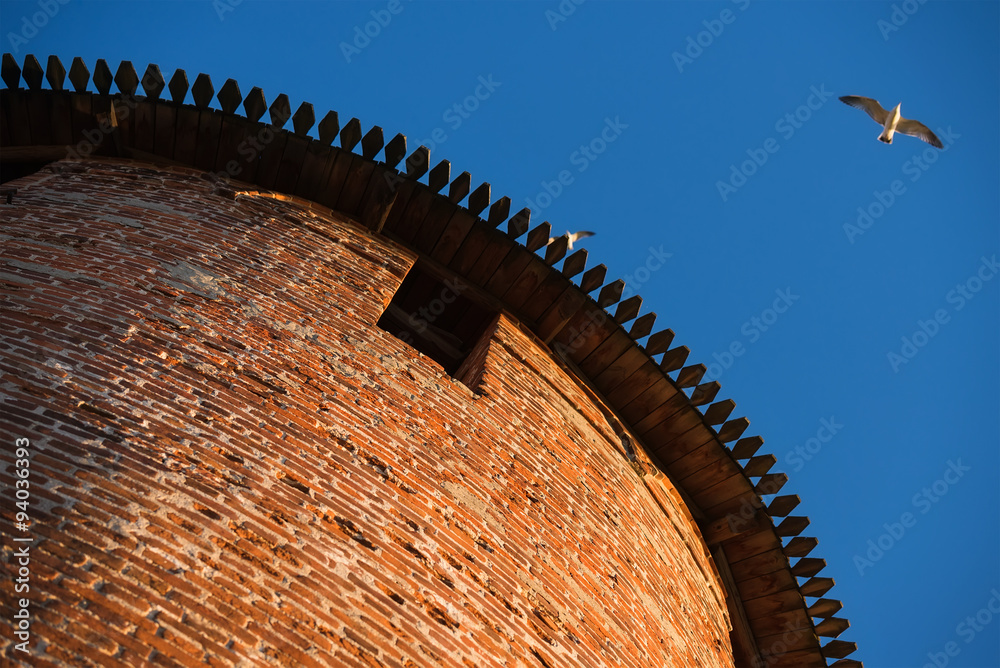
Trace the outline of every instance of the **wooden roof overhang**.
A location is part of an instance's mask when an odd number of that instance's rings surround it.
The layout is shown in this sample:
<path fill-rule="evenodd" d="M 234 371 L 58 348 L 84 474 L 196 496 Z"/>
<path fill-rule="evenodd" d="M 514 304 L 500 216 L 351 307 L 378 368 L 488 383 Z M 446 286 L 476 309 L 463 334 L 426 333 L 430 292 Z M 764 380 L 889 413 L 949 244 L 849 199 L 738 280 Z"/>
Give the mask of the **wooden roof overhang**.
<path fill-rule="evenodd" d="M 789 514 L 800 501 L 797 495 L 775 496 L 788 477 L 771 471 L 776 457 L 757 453 L 764 439 L 744 435 L 750 421 L 732 416 L 734 401 L 717 399 L 719 383 L 702 381 L 706 366 L 687 363 L 688 347 L 674 345 L 672 330 L 654 331 L 655 313 L 640 314 L 642 299 L 636 295 L 622 301 L 624 281 L 605 282 L 606 266 L 587 267 L 588 251 L 579 250 L 568 256 L 564 237 L 548 245 L 551 229 L 547 221 L 533 227 L 527 208 L 510 215 L 510 198 L 492 200 L 488 182 L 475 187 L 467 171 L 453 178 L 448 160 L 430 167 L 430 151 L 422 145 L 407 156 L 406 138 L 400 134 L 386 142 L 379 126 L 364 131 L 356 117 L 341 126 L 336 112 L 328 112 L 317 126 L 318 139 L 308 135 L 316 120 L 311 103 L 302 103 L 293 115 L 287 96 L 282 93 L 268 106 L 259 87 L 242 96 L 236 82 L 229 78 L 217 94 L 220 109 L 209 108 L 215 91 L 208 75 L 199 74 L 190 90 L 195 104 L 184 104 L 189 88 L 186 73 L 178 69 L 167 84 L 156 65 L 149 65 L 141 81 L 131 63 L 124 60 L 113 75 L 105 60 L 97 60 L 92 79 L 96 92 L 87 91 L 92 75 L 80 58 L 74 59 L 68 75 L 74 91 L 64 89 L 66 71 L 57 57 L 49 56 L 46 69 L 30 54 L 20 67 L 10 54 L 3 54 L 1 75 L 6 87 L 0 94 L 0 160 L 8 176 L 72 154 L 73 147 L 89 140 L 94 155 L 118 156 L 221 173 L 234 165 L 240 169 L 233 179 L 266 190 L 308 200 L 342 213 L 418 252 L 430 271 L 457 274 L 495 307 L 511 314 L 562 358 L 612 411 L 687 500 L 733 599 L 729 604 L 742 665 L 805 668 L 830 665 L 844 668 L 862 665 L 847 657 L 857 645 L 836 639 L 850 624 L 835 615 L 842 604 L 823 597 L 835 582 L 819 575 L 826 562 L 809 555 L 818 541 L 799 535 L 810 520 Z M 250 164 L 239 148 L 257 139 L 260 159 Z M 131 111 L 116 115 L 114 105 Z M 159 97 L 166 86 L 171 100 Z M 259 120 L 268 111 L 271 123 Z M 241 102 L 246 116 L 236 114 Z"/>

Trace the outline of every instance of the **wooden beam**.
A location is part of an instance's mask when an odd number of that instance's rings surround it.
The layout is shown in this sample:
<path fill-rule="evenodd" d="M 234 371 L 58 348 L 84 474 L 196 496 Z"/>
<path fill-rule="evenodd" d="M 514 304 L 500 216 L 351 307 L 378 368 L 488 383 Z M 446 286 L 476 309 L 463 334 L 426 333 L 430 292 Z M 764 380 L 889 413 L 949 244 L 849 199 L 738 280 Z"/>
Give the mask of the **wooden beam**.
<path fill-rule="evenodd" d="M 70 147 L 62 145 L 38 145 L 34 146 L 3 146 L 0 150 L 0 159 L 5 163 L 38 162 L 52 162 L 66 158 Z"/>
<path fill-rule="evenodd" d="M 397 190 L 391 187 L 383 176 L 381 169 L 377 169 L 375 174 L 370 183 L 371 190 L 362 208 L 360 215 L 360 222 L 373 232 L 381 234 L 390 211 L 396 199 Z"/>
<path fill-rule="evenodd" d="M 750 625 L 725 554 L 721 547 L 717 546 L 710 551 L 726 592 L 726 602 L 733 628 L 733 633 L 740 648 L 734 647 L 734 653 L 739 651 L 741 656 L 737 657 L 737 665 L 757 666 L 762 664 L 755 637 Z"/>

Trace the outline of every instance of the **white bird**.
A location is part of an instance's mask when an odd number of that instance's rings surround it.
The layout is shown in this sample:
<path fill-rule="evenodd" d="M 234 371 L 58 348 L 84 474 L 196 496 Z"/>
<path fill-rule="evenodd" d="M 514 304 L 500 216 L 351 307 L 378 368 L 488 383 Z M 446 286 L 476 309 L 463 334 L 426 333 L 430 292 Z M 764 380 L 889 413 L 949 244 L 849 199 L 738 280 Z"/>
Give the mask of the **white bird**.
<path fill-rule="evenodd" d="M 839 97 L 841 101 L 850 106 L 863 110 L 878 123 L 883 126 L 883 131 L 878 138 L 878 140 L 891 145 L 894 132 L 916 137 L 937 148 L 943 149 L 943 144 L 931 130 L 918 121 L 902 118 L 900 114 L 901 102 L 891 111 L 884 109 L 879 102 L 871 98 L 850 95 Z"/>
<path fill-rule="evenodd" d="M 589 231 L 579 231 L 571 234 L 568 230 L 562 237 L 566 237 L 568 241 L 567 246 L 567 250 L 572 250 L 574 242 L 587 237 L 594 236 L 596 233 Z M 561 237 L 550 237 L 547 244 L 551 244 Z"/>

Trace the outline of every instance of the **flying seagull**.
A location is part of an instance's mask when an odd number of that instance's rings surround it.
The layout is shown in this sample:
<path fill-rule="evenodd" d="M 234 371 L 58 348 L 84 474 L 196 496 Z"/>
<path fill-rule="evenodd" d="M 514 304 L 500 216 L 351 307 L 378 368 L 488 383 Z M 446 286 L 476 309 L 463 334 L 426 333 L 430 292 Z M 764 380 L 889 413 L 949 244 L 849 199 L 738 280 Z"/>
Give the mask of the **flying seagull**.
<path fill-rule="evenodd" d="M 916 137 L 937 148 L 942 149 L 944 145 L 931 130 L 918 121 L 902 118 L 900 114 L 901 102 L 892 111 L 888 111 L 881 106 L 878 101 L 871 98 L 850 95 L 838 98 L 846 104 L 864 111 L 879 124 L 883 125 L 883 131 L 878 138 L 878 140 L 891 145 L 894 132 Z"/>
<path fill-rule="evenodd" d="M 589 231 L 579 231 L 571 234 L 567 229 L 567 232 L 562 236 L 568 239 L 567 250 L 572 250 L 574 242 L 587 237 L 594 236 L 596 233 Z M 561 237 L 550 237 L 547 244 L 551 244 Z"/>

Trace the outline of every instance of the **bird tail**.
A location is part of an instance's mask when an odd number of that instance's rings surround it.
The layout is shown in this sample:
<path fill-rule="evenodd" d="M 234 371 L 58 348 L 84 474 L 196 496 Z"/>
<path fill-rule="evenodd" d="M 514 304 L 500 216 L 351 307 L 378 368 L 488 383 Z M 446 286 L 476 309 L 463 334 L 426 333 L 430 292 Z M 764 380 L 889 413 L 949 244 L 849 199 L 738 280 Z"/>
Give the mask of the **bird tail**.
<path fill-rule="evenodd" d="M 888 144 L 892 144 L 892 134 L 884 132 L 878 137 L 878 140 L 884 143 Z"/>

